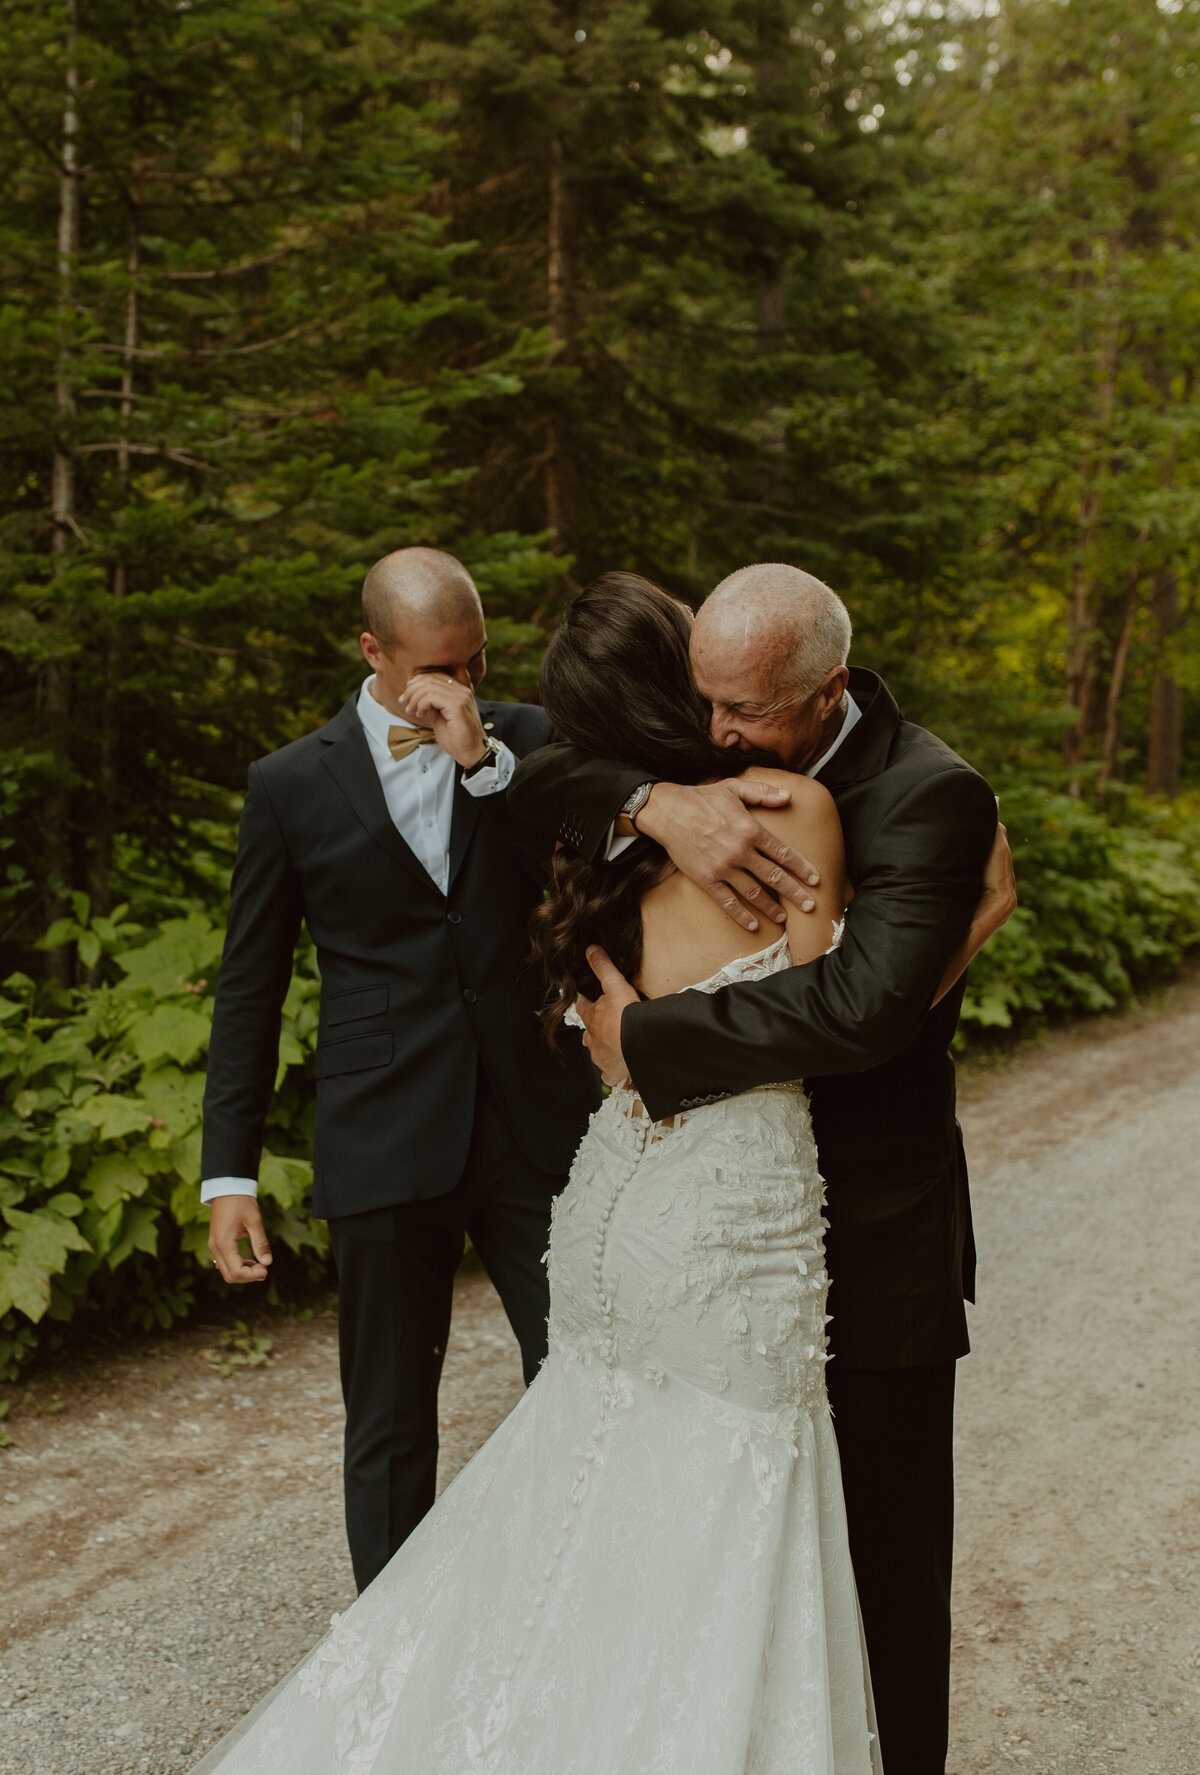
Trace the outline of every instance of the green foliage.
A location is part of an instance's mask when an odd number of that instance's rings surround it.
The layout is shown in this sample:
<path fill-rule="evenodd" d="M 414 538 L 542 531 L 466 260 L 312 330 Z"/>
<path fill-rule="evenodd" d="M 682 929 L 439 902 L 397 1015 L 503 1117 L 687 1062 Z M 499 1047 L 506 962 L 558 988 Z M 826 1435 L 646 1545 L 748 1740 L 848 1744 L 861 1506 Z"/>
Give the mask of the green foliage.
<path fill-rule="evenodd" d="M 694 601 L 746 560 L 791 560 L 830 579 L 852 605 L 856 659 L 885 673 L 905 708 L 1000 782 L 1021 876 L 1022 909 L 973 967 L 963 1021 L 969 1037 L 1117 1004 L 1164 975 L 1197 939 L 1197 821 L 1185 794 L 1200 762 L 1200 187 L 1200 0 L 1008 0 L 988 7 L 844 0 L 596 0 L 586 8 L 542 0 L 88 0 L 72 30 L 67 0 L 0 0 L 6 59 L 0 140 L 0 976 L 0 1370 L 10 1371 L 80 1314 L 151 1327 L 186 1314 L 212 1284 L 198 1199 L 199 1105 L 236 799 L 251 759 L 325 722 L 360 681 L 355 595 L 366 564 L 403 543 L 449 548 L 475 573 L 490 620 L 488 692 L 532 696 L 543 642 L 572 587 L 607 567 L 635 568 Z M 292 983 L 261 1188 L 272 1237 L 309 1265 L 325 1248 L 306 1207 L 317 981 L 306 953 Z M 1174 814 L 1123 792 L 1125 778 L 1182 801 Z"/>
<path fill-rule="evenodd" d="M 540 519 L 525 532 L 493 518 L 473 536 L 459 509 L 473 465 L 449 445 L 477 401 L 499 422 L 537 345 L 527 332 L 455 364 L 445 342 L 468 298 L 457 270 L 465 248 L 433 213 L 430 190 L 444 140 L 443 103 L 404 82 L 414 7 L 403 0 L 213 0 L 187 7 L 170 0 L 95 0 L 70 33 L 64 1 L 0 0 L 8 104 L 0 113 L 0 340 L 6 370 L 0 420 L 0 967 L 26 966 L 30 943 L 69 890 L 87 891 L 99 910 L 126 895 L 119 837 L 136 829 L 143 852 L 187 875 L 196 822 L 224 816 L 251 759 L 326 720 L 362 677 L 355 604 L 365 566 L 388 549 L 414 542 L 455 547 L 473 567 L 497 617 L 497 686 L 528 688 L 528 672 L 504 667 L 558 567 Z M 56 250 L 65 199 L 60 156 L 69 73 L 77 95 L 76 242 L 63 261 Z M 64 979 L 76 957 L 60 949 L 51 968 Z"/>
<path fill-rule="evenodd" d="M 67 992 L 18 974 L 3 982 L 0 1019 L 0 1378 L 9 1378 L 69 1321 L 86 1315 L 145 1330 L 168 1326 L 217 1294 L 207 1250 L 207 1212 L 199 1205 L 200 1114 L 212 997 L 223 932 L 212 916 L 196 909 L 143 929 L 119 906 L 109 918 L 90 917 L 82 899 L 75 919 L 60 922 L 42 941 L 95 945 L 103 983 Z M 963 1038 L 968 1042 L 998 1030 L 1020 1033 L 1061 1015 L 1114 1009 L 1166 977 L 1200 938 L 1200 810 L 1114 797 L 1106 811 L 1064 794 L 1017 782 L 1005 791 L 1003 803 L 1019 871 L 1021 907 L 972 966 L 963 1011 Z M 312 1079 L 319 985 L 310 951 L 301 952 L 285 1003 L 278 1075 L 260 1178 L 260 1198 L 270 1238 L 313 1272 L 327 1259 L 327 1233 L 309 1209 Z M 271 1342 L 238 1322 L 207 1354 L 222 1375 L 267 1361 Z"/>
<path fill-rule="evenodd" d="M 231 1378 L 239 1369 L 265 1366 L 273 1354 L 273 1340 L 266 1335 L 251 1331 L 244 1320 L 238 1320 L 232 1328 L 226 1328 L 218 1335 L 217 1348 L 199 1352 L 216 1370 L 225 1379 Z"/>
<path fill-rule="evenodd" d="M 127 920 L 121 907 L 110 918 L 89 918 L 82 904 L 77 919 L 60 922 L 43 942 L 71 940 L 96 952 L 106 981 L 66 993 L 17 973 L 4 982 L 0 1010 L 0 1283 L 0 1377 L 11 1377 L 46 1331 L 83 1314 L 103 1315 L 107 1322 L 149 1330 L 184 1317 L 211 1287 L 206 1214 L 200 1203 L 200 1116 L 213 987 L 223 932 L 201 911 L 165 920 L 151 932 Z M 318 984 L 310 957 L 301 955 L 285 1004 L 278 1079 L 260 1178 L 260 1196 L 270 1237 L 309 1267 L 321 1265 L 327 1253 L 326 1229 L 308 1213 L 312 1095 L 307 1063 L 316 1033 Z M 222 1359 L 242 1365 L 258 1350 L 233 1343 Z"/>
<path fill-rule="evenodd" d="M 1016 785 L 1001 801 L 1016 861 L 1021 905 L 972 965 L 961 1017 L 964 1031 L 1026 1029 L 1063 1014 L 1116 1010 L 1137 992 L 1162 981 L 1200 940 L 1200 812 L 1168 811 L 1154 804 L 1130 803 L 1108 815 L 1074 797 Z"/>

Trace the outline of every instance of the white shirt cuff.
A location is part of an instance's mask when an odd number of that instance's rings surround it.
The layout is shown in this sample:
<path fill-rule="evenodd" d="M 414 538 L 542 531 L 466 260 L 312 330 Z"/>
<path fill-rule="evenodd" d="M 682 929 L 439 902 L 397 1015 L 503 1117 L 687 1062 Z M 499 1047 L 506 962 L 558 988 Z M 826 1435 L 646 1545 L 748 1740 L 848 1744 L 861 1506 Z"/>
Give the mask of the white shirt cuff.
<path fill-rule="evenodd" d="M 606 863 L 615 861 L 636 842 L 635 835 L 617 836 L 615 820 L 609 829 L 605 848 L 603 854 L 603 859 Z"/>
<path fill-rule="evenodd" d="M 201 1203 L 206 1205 L 221 1197 L 231 1195 L 247 1195 L 257 1198 L 258 1186 L 256 1180 L 245 1178 L 224 1176 L 204 1180 L 201 1185 Z"/>
<path fill-rule="evenodd" d="M 471 775 L 463 774 L 460 779 L 465 790 L 474 797 L 487 797 L 506 789 L 514 773 L 516 762 L 513 752 L 502 742 L 498 742 L 499 750 L 489 763 L 483 765 Z"/>

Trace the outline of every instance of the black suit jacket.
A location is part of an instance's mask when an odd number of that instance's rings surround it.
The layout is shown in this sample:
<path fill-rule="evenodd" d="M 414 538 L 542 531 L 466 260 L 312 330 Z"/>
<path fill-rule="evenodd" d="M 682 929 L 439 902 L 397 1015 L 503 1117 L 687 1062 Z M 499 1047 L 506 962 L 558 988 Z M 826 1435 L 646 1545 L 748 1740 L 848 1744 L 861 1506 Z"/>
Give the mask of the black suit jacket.
<path fill-rule="evenodd" d="M 832 1347 L 844 1367 L 916 1366 L 951 1359 L 968 1349 L 963 1300 L 973 1298 L 974 1252 L 966 1168 L 955 1118 L 955 1071 L 948 1050 L 961 1006 L 962 984 L 927 1011 L 946 962 L 968 928 L 996 825 L 995 802 L 985 781 L 933 734 L 904 720 L 885 685 L 874 673 L 853 669 L 849 686 L 864 715 L 819 777 L 835 798 L 845 834 L 848 873 L 855 888 L 842 947 L 834 954 L 762 981 L 703 995 L 688 992 L 630 1007 L 622 1022 L 622 1046 L 639 1092 L 656 1119 L 764 1084 L 803 1077 L 808 1085 L 822 1169 L 829 1186 Z M 615 809 L 645 774 L 551 746 L 521 764 L 508 794 L 519 814 L 596 856 Z"/>
<path fill-rule="evenodd" d="M 302 919 L 316 943 L 322 980 L 316 1071 L 313 1210 L 329 1218 L 448 1193 L 462 1173 L 471 1135 L 477 1067 L 481 1060 L 514 1139 L 533 1165 L 555 1175 L 566 1171 L 599 1095 L 592 1064 L 575 1041 L 560 1058 L 548 1048 L 535 1018 L 543 987 L 528 963 L 530 914 L 540 899 L 549 847 L 522 830 L 500 795 L 475 799 L 455 782 L 448 894 L 442 895 L 392 823 L 354 699 L 326 727 L 255 763 L 250 770 L 216 1000 L 204 1110 L 203 1174 L 254 1177 L 276 1071 L 281 1011 Z M 546 742 L 551 730 L 542 710 L 518 704 L 480 703 L 483 717 L 518 756 Z"/>

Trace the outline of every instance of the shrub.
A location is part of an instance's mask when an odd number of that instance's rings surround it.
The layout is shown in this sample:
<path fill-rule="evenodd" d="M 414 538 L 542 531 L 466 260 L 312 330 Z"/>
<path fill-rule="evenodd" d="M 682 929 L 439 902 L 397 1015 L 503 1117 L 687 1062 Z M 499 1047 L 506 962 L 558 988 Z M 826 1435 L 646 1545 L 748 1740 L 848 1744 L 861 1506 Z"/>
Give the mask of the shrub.
<path fill-rule="evenodd" d="M 69 1320 L 90 1313 L 122 1327 L 165 1327 L 188 1313 L 207 1290 L 226 1294 L 208 1263 L 207 1212 L 200 1205 L 200 1117 L 214 980 L 223 936 L 217 920 L 199 908 L 140 925 L 119 908 L 111 918 L 89 918 L 86 899 L 78 895 L 75 920 L 62 920 L 41 939 L 45 949 L 69 940 L 108 983 L 67 992 L 17 973 L 4 982 L 0 1019 L 0 1380 L 8 1377 Z M 1057 1015 L 1113 1009 L 1169 973 L 1200 938 L 1200 818 L 1132 801 L 1106 809 L 1019 784 L 1002 797 L 1019 872 L 1021 907 L 971 968 L 959 1041 L 1000 1029 L 1020 1032 Z M 278 1077 L 260 1176 L 260 1197 L 270 1238 L 316 1269 L 327 1257 L 327 1233 L 309 1211 L 312 1078 L 319 986 L 311 948 L 301 949 L 285 1005 Z"/>
<path fill-rule="evenodd" d="M 1020 784 L 1002 796 L 1001 805 L 1017 864 L 1020 908 L 971 966 L 959 1039 L 981 1029 L 1027 1029 L 1063 1014 L 1110 1011 L 1129 1001 L 1135 992 L 1166 978 L 1200 937 L 1200 821 L 1193 812 L 1129 799 L 1107 811 L 1078 799 Z"/>
<path fill-rule="evenodd" d="M 0 1378 L 12 1378 L 47 1323 L 60 1326 L 86 1310 L 124 1326 L 165 1327 L 191 1310 L 200 1288 L 210 1288 L 206 1211 L 200 1204 L 200 1118 L 214 981 L 223 932 L 200 910 L 164 921 L 153 932 L 124 920 L 124 910 L 89 920 L 86 899 L 78 895 L 76 919 L 59 921 L 42 940 L 44 948 L 72 940 L 88 968 L 100 964 L 112 983 L 66 992 L 15 974 L 5 981 L 0 1006 L 0 1209 L 6 1231 L 0 1239 Z M 309 1214 L 311 1101 L 309 1058 L 315 1039 L 319 985 L 310 952 L 300 955 L 285 1005 L 279 1071 L 260 1179 L 263 1212 L 271 1239 L 316 1264 L 327 1254 L 326 1228 Z"/>

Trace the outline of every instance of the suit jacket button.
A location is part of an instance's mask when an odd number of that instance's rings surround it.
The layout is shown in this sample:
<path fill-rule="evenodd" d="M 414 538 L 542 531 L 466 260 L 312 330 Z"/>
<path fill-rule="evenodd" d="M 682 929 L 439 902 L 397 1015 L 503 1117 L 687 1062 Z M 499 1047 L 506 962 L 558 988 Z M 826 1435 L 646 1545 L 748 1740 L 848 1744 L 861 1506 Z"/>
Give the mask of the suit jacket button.
<path fill-rule="evenodd" d="M 466 1003 L 473 1004 L 477 1001 L 477 995 L 472 989 L 466 988 L 463 992 L 463 998 Z"/>
<path fill-rule="evenodd" d="M 462 915 L 456 910 L 450 910 L 447 915 L 447 922 L 453 925 L 459 925 L 462 921 Z"/>

